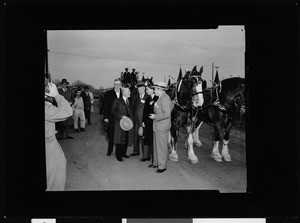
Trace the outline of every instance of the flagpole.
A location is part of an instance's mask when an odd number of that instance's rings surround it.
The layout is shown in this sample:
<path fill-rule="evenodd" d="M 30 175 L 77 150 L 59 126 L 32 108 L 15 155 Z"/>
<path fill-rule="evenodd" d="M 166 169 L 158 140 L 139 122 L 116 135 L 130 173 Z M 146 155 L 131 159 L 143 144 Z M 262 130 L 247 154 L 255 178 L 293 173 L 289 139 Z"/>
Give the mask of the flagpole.
<path fill-rule="evenodd" d="M 213 78 L 214 74 L 214 63 L 212 63 L 212 84 L 214 80 L 214 76 Z"/>

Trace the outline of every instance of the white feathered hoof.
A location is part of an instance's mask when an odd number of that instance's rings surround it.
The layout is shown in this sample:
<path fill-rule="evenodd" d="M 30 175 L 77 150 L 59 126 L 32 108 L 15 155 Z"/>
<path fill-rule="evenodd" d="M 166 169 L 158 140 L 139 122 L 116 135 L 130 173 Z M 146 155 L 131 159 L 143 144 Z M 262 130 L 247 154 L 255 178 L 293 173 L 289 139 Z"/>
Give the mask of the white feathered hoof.
<path fill-rule="evenodd" d="M 199 162 L 197 157 L 195 156 L 191 157 L 189 157 L 188 160 L 189 160 L 191 164 L 198 164 Z"/>
<path fill-rule="evenodd" d="M 174 162 L 177 162 L 178 160 L 178 156 L 176 152 L 173 152 L 169 154 L 169 159 Z"/>
<path fill-rule="evenodd" d="M 233 161 L 232 160 L 230 155 L 228 154 L 222 154 L 222 158 L 223 156 L 224 161 L 229 162 Z"/>
<path fill-rule="evenodd" d="M 223 162 L 222 157 L 220 154 L 216 154 L 212 153 L 211 156 L 211 158 L 217 162 Z"/>

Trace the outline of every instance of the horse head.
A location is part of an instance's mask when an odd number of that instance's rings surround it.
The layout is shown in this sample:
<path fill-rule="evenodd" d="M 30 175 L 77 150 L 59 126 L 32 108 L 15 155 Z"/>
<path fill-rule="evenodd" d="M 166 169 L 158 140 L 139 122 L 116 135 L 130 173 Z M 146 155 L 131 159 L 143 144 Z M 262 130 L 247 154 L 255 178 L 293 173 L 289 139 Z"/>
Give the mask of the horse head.
<path fill-rule="evenodd" d="M 232 109 L 239 107 L 244 106 L 245 102 L 245 80 L 244 78 L 236 77 L 232 77 L 234 78 L 229 78 L 221 81 L 221 83 L 219 87 L 218 85 L 218 89 L 220 92 L 220 102 L 226 107 Z"/>
<path fill-rule="evenodd" d="M 192 105 L 195 107 L 200 107 L 202 106 L 204 101 L 203 99 L 202 84 L 203 80 L 201 75 L 203 71 L 203 66 L 198 73 L 196 66 L 195 66 L 192 71 L 193 72 L 187 72 L 179 82 L 177 86 L 177 90 L 178 100 L 179 104 L 186 107 L 190 107 Z"/>

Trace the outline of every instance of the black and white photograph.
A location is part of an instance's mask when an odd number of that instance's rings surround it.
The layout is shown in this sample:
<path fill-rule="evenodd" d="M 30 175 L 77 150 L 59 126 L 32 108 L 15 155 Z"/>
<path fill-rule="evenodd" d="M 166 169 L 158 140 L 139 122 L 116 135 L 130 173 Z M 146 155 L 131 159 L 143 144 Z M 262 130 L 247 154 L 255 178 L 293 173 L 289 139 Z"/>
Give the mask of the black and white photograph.
<path fill-rule="evenodd" d="M 47 48 L 45 86 L 45 107 L 47 191 L 64 190 L 68 191 L 105 190 L 217 190 L 221 192 L 246 192 L 247 184 L 245 109 L 245 26 L 220 26 L 215 29 L 111 30 L 47 30 Z"/>

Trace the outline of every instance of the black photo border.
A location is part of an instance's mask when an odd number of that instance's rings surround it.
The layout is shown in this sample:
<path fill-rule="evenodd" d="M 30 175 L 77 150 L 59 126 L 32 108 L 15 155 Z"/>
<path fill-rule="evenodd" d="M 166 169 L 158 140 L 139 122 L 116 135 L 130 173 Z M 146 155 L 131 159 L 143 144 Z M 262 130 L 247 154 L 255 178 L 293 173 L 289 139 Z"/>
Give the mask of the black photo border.
<path fill-rule="evenodd" d="M 233 0 L 224 5 L 218 1 L 182 1 L 178 0 L 146 1 L 122 0 L 104 1 L 42 1 L 28 1 L 24 2 L 14 0 L 3 3 L 4 19 L 4 80 L 2 88 L 5 92 L 4 117 L 4 187 L 4 217 L 78 217 L 82 216 L 95 217 L 153 218 L 158 217 L 174 218 L 229 217 L 296 217 L 297 180 L 296 176 L 297 158 L 297 146 L 299 139 L 299 131 L 297 127 L 297 96 L 298 92 L 297 65 L 297 5 L 292 1 L 276 1 L 272 3 L 266 1 L 239 3 Z M 195 29 L 214 28 L 219 25 L 244 25 L 246 33 L 245 73 L 247 86 L 246 146 L 247 150 L 247 193 L 239 193 L 221 194 L 215 191 L 132 191 L 46 192 L 45 172 L 43 90 L 43 81 L 45 49 L 45 31 L 53 29 L 182 29 Z"/>

